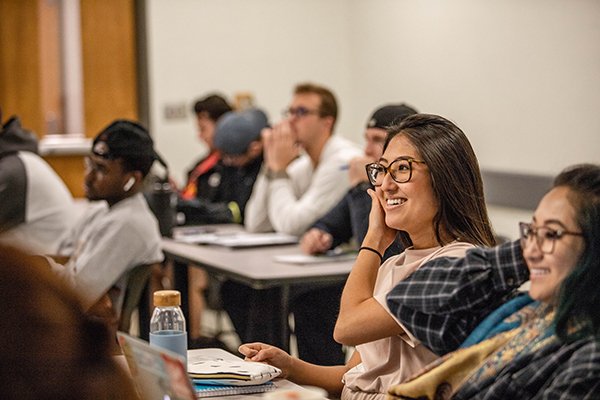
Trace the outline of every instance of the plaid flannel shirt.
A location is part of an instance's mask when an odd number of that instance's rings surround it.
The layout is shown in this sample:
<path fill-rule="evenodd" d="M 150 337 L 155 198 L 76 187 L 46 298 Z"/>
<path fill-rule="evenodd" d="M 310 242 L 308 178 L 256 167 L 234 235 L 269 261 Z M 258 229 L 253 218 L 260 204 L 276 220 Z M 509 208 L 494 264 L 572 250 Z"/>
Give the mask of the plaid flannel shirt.
<path fill-rule="evenodd" d="M 529 273 L 523 257 L 519 241 L 514 241 L 492 248 L 476 248 L 468 251 L 464 258 L 438 258 L 426 263 L 395 287 L 387 296 L 387 302 L 390 310 L 413 335 L 436 354 L 441 355 L 457 349 L 476 326 L 492 311 L 517 294 L 516 289 L 529 278 Z"/>
<path fill-rule="evenodd" d="M 518 356 L 501 370 L 498 375 L 482 381 L 464 384 L 452 398 L 453 400 L 472 399 L 485 400 L 526 399 L 536 400 L 547 399 L 600 399 L 600 342 L 590 337 L 566 344 L 557 341 L 535 352 Z"/>
<path fill-rule="evenodd" d="M 516 294 L 516 288 L 528 279 L 529 275 L 518 240 L 489 249 L 479 248 L 468 251 L 465 257 L 458 259 L 440 258 L 428 262 L 392 290 L 387 298 L 389 308 L 413 335 L 438 354 L 444 354 L 457 348 L 485 316 Z M 452 399 L 600 399 L 600 343 L 594 338 L 588 338 L 565 344 L 557 341 L 539 351 L 517 356 L 496 376 L 487 380 L 465 384 Z"/>

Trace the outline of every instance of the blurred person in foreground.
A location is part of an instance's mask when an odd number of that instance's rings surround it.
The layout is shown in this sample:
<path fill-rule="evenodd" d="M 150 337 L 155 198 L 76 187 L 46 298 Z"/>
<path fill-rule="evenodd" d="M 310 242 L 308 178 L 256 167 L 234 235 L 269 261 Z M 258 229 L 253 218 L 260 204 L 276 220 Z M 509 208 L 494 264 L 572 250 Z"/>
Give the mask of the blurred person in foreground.
<path fill-rule="evenodd" d="M 48 269 L 46 263 L 40 257 L 33 257 L 13 248 L 0 245 L 0 290 L 4 299 L 1 306 L 0 330 L 2 334 L 0 345 L 0 392 L 3 399 L 37 400 L 48 399 L 78 400 L 82 399 L 107 400 L 125 399 L 130 400 L 138 399 L 134 386 L 124 368 L 116 362 L 109 352 L 115 341 L 104 322 L 86 314 L 80 298 L 73 290 Z"/>
<path fill-rule="evenodd" d="M 38 253 L 55 253 L 60 239 L 76 221 L 77 214 L 74 210 L 74 201 L 65 184 L 52 168 L 39 156 L 37 139 L 33 133 L 23 128 L 18 117 L 12 117 L 1 126 L 0 131 L 0 243 L 16 243 Z M 0 112 L 0 124 L 2 119 Z"/>

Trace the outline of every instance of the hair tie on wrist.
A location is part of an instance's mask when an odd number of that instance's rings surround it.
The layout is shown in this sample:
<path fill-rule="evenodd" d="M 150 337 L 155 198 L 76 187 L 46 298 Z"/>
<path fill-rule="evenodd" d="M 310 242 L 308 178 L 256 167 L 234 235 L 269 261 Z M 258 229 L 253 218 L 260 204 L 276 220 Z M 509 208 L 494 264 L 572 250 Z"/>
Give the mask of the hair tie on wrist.
<path fill-rule="evenodd" d="M 380 265 L 383 261 L 383 256 L 380 252 L 373 248 L 367 246 L 363 246 L 359 248 L 359 251 L 366 250 L 374 253 L 378 256 L 380 260 Z"/>

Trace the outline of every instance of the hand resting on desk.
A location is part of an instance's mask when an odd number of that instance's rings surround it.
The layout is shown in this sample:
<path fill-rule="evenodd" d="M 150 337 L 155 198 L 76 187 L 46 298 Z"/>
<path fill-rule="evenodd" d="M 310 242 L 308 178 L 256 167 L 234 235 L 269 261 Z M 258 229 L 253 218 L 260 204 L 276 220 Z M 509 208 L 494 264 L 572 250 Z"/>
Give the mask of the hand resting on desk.
<path fill-rule="evenodd" d="M 300 246 L 302 251 L 307 254 L 314 254 L 323 253 L 330 249 L 333 242 L 333 237 L 328 233 L 320 229 L 316 228 L 312 228 L 303 235 L 300 241 Z"/>
<path fill-rule="evenodd" d="M 280 378 L 287 378 L 292 366 L 294 359 L 286 352 L 276 347 L 258 342 L 240 345 L 238 351 L 245 356 L 245 360 L 259 362 L 263 362 L 278 368 L 282 371 Z"/>

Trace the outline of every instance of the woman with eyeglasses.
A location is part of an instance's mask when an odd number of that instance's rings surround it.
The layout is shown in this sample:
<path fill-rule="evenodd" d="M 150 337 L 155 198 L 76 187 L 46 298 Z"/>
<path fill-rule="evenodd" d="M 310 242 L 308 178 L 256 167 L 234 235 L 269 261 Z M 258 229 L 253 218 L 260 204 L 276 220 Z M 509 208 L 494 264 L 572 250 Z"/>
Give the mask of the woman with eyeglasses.
<path fill-rule="evenodd" d="M 429 260 L 440 257 L 462 257 L 472 247 L 493 245 L 495 241 L 488 219 L 478 163 L 470 143 L 462 131 L 450 121 L 435 115 L 418 114 L 408 117 L 389 131 L 380 161 L 366 166 L 369 178 L 376 190 L 370 190 L 372 204 L 368 230 L 342 295 L 340 310 L 334 334 L 335 339 L 342 344 L 355 346 L 356 350 L 346 365 L 329 367 L 312 365 L 292 357 L 280 349 L 260 343 L 244 344 L 239 351 L 251 360 L 267 362 L 281 368 L 285 377 L 297 383 L 322 387 L 333 396 L 341 395 L 342 399 L 384 399 L 387 388 L 392 384 L 404 380 L 438 357 L 434 353 L 418 343 L 402 327 L 387 307 L 385 296 L 397 283 Z M 401 230 L 409 236 L 405 251 L 381 264 L 382 255 Z"/>
<path fill-rule="evenodd" d="M 388 296 L 388 305 L 402 323 L 427 346 L 440 355 L 453 350 L 469 335 L 459 350 L 447 356 L 445 362 L 409 382 L 394 387 L 389 391 L 398 398 L 507 399 L 596 399 L 600 396 L 600 243 L 600 165 L 585 164 L 568 168 L 558 175 L 551 190 L 542 198 L 530 223 L 520 223 L 520 240 L 493 248 L 470 250 L 465 257 L 457 260 L 437 259 L 425 265 L 408 279 L 396 286 Z M 529 297 L 519 296 L 503 303 L 515 295 L 515 288 L 530 279 Z M 491 311 L 485 320 L 475 328 L 476 324 Z"/>

